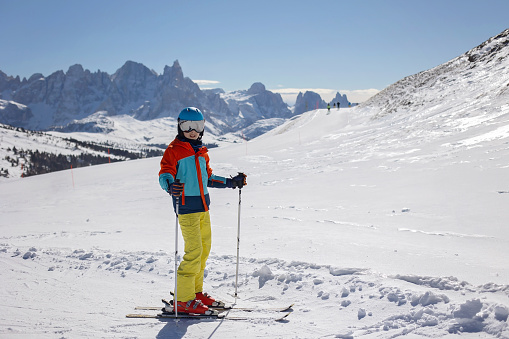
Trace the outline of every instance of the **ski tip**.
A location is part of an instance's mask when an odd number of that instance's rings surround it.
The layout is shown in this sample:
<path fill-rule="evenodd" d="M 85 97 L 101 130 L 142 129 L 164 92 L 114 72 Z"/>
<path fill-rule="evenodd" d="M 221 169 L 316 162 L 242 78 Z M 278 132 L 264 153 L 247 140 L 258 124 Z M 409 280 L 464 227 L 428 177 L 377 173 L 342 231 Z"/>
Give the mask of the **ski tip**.
<path fill-rule="evenodd" d="M 173 300 L 168 300 L 163 298 L 162 300 L 161 298 L 162 303 L 166 305 L 164 306 L 173 306 Z"/>
<path fill-rule="evenodd" d="M 226 304 L 224 302 L 220 301 L 216 301 L 217 305 L 211 307 L 216 308 L 222 308 L 224 309 L 231 308 L 231 306 L 226 306 Z"/>
<path fill-rule="evenodd" d="M 161 310 L 161 307 L 153 306 L 137 306 L 136 305 L 135 310 L 154 310 L 156 311 Z"/>
<path fill-rule="evenodd" d="M 283 312 L 292 312 L 293 310 L 293 306 L 296 304 L 294 303 L 293 303 L 286 308 L 280 311 Z"/>
<path fill-rule="evenodd" d="M 286 318 L 292 313 L 290 312 L 287 313 L 281 317 L 280 317 L 274 320 L 277 322 L 282 322 L 284 323 L 290 321 Z"/>

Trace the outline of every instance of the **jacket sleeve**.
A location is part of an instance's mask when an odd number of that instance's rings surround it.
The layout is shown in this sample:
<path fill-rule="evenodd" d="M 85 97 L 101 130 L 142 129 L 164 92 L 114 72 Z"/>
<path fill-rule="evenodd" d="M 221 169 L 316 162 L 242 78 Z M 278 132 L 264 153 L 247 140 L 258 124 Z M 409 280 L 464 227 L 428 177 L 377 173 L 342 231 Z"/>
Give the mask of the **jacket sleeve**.
<path fill-rule="evenodd" d="M 164 154 L 160 163 L 160 167 L 159 176 L 164 173 L 169 173 L 173 178 L 173 180 L 176 176 L 177 170 L 177 161 L 174 150 L 172 145 L 169 145 L 167 149 L 165 150 Z"/>
<path fill-rule="evenodd" d="M 218 176 L 217 176 L 213 174 L 210 178 L 209 176 L 208 185 L 206 186 L 210 187 L 219 188 L 231 188 L 231 179 Z"/>

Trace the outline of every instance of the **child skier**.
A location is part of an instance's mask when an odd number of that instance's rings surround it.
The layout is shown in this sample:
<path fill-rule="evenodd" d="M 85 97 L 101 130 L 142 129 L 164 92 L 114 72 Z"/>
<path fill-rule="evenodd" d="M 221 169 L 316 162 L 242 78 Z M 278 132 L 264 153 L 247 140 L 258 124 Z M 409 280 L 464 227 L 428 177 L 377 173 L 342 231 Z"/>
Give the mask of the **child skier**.
<path fill-rule="evenodd" d="M 172 195 L 174 208 L 176 208 L 177 197 L 179 197 L 178 219 L 185 245 L 183 260 L 180 264 L 177 273 L 177 313 L 211 314 L 208 306 L 219 306 L 223 304 L 203 292 L 203 285 L 204 271 L 211 246 L 211 225 L 209 213 L 210 200 L 207 187 L 228 188 L 242 188 L 246 184 L 246 174 L 240 173 L 232 178 L 226 178 L 214 175 L 209 165 L 209 158 L 206 147 L 202 146 L 201 140 L 204 132 L 205 119 L 200 110 L 189 106 L 181 111 L 178 118 L 178 134 L 168 147 L 165 152 L 160 163 L 159 180 L 161 188 Z M 173 306 L 167 305 L 167 311 L 174 312 Z"/>

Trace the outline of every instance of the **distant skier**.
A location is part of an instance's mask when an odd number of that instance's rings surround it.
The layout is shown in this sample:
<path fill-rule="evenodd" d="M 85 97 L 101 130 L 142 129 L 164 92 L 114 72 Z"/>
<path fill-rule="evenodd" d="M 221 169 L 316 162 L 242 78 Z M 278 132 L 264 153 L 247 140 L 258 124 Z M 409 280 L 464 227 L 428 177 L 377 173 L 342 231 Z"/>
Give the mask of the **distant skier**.
<path fill-rule="evenodd" d="M 228 188 L 241 188 L 247 184 L 245 174 L 239 174 L 232 178 L 227 178 L 214 175 L 209 165 L 209 158 L 206 147 L 202 146 L 202 137 L 204 133 L 205 122 L 204 117 L 199 109 L 192 107 L 187 107 L 180 112 L 177 126 L 178 134 L 167 148 L 160 163 L 159 180 L 161 188 L 172 195 L 174 208 L 176 204 L 176 198 L 180 196 L 178 218 L 185 244 L 185 253 L 177 271 L 177 313 L 211 314 L 208 306 L 218 306 L 222 304 L 203 291 L 204 270 L 211 247 L 211 225 L 209 211 L 210 198 L 207 187 Z M 168 312 L 174 312 L 172 307 Z"/>
<path fill-rule="evenodd" d="M 330 109 L 331 107 L 329 102 L 327 105 L 328 115 L 330 113 Z"/>
<path fill-rule="evenodd" d="M 337 108 L 339 111 L 340 107 L 340 103 L 338 100 L 337 104 Z"/>

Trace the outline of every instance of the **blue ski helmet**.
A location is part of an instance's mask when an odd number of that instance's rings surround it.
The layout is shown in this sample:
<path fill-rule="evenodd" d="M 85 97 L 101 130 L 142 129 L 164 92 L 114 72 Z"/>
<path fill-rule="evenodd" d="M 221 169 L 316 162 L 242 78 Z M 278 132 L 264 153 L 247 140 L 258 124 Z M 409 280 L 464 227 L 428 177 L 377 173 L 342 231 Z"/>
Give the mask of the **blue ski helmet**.
<path fill-rule="evenodd" d="M 183 109 L 180 113 L 178 117 L 179 120 L 183 120 L 194 121 L 205 120 L 203 115 L 201 111 L 197 108 L 193 107 L 188 107 Z"/>
<path fill-rule="evenodd" d="M 180 113 L 178 117 L 177 130 L 178 128 L 178 136 L 183 137 L 184 137 L 183 131 L 181 130 L 180 125 L 180 121 L 205 121 L 204 117 L 202 113 L 198 108 L 192 107 L 188 107 L 183 109 Z M 201 141 L 201 139 L 204 133 L 204 129 L 199 133 L 199 137 L 198 140 Z"/>

